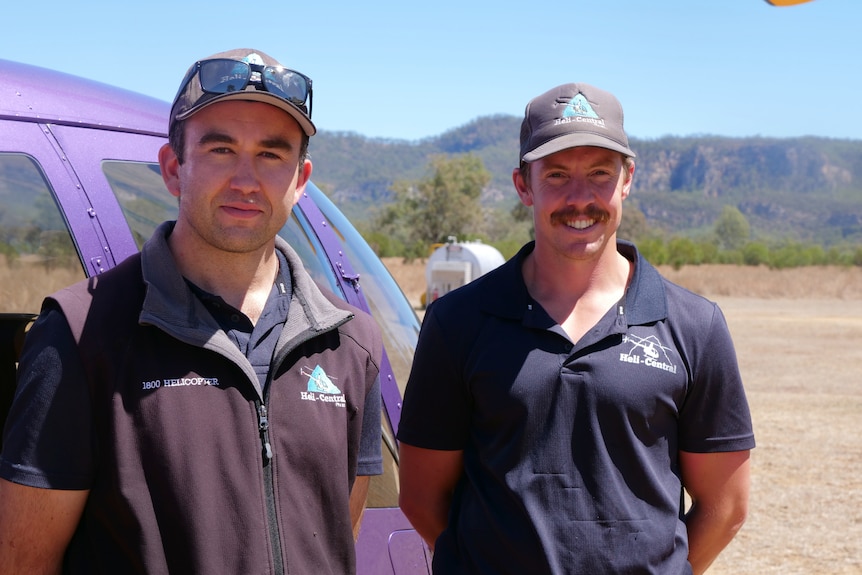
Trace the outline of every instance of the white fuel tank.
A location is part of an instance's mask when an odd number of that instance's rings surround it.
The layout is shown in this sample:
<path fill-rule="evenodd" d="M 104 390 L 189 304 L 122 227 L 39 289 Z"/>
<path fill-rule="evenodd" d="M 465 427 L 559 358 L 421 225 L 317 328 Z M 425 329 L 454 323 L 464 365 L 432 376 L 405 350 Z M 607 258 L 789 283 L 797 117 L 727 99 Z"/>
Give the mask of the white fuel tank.
<path fill-rule="evenodd" d="M 425 302 L 430 303 L 449 292 L 474 280 L 491 270 L 503 264 L 505 260 L 502 255 L 496 248 L 478 241 L 458 242 L 454 237 L 450 237 L 447 243 L 437 248 L 428 259 L 425 272 L 427 288 Z"/>

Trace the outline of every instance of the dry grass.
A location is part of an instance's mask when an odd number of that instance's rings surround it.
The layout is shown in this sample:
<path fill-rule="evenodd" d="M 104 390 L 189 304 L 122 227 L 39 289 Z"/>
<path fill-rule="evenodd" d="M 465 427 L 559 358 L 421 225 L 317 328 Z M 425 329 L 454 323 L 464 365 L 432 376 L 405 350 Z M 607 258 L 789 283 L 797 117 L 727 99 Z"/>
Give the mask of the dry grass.
<path fill-rule="evenodd" d="M 714 299 L 721 297 L 740 297 L 774 299 L 839 299 L 843 300 L 862 299 L 862 268 L 824 266 L 773 270 L 763 267 L 716 265 L 685 266 L 677 270 L 669 266 L 660 266 L 660 271 L 667 278 L 693 291 Z M 383 258 L 384 263 L 414 306 L 418 307 L 421 295 L 425 289 L 424 269 L 427 260 L 417 260 L 407 263 L 401 258 Z"/>
<path fill-rule="evenodd" d="M 858 479 L 862 470 L 862 440 L 860 418 L 862 411 L 862 299 L 773 299 L 729 297 L 717 299 L 725 313 L 736 344 L 742 372 L 750 400 L 758 445 L 752 456 L 752 489 L 750 518 L 741 533 L 719 559 L 710 573 L 723 574 L 862 574 L 862 485 Z"/>
<path fill-rule="evenodd" d="M 678 270 L 665 266 L 659 269 L 668 279 L 713 299 L 720 297 L 740 297 L 774 299 L 840 299 L 845 300 L 862 299 L 862 268 L 829 266 L 796 268 L 777 270 L 761 267 L 716 265 L 684 266 Z"/>
<path fill-rule="evenodd" d="M 862 268 L 809 268 L 782 270 L 728 266 L 699 266 L 661 270 L 668 278 L 718 302 L 725 313 L 736 344 L 741 369 L 750 400 L 758 446 L 752 453 L 752 489 L 749 519 L 741 532 L 710 569 L 710 575 L 825 575 L 862 573 L 862 424 Z M 399 259 L 389 259 L 384 262 L 415 306 L 424 289 L 424 261 L 406 265 Z"/>
<path fill-rule="evenodd" d="M 77 260 L 72 261 L 71 265 L 55 266 L 48 266 L 43 262 L 33 258 L 8 262 L 5 256 L 0 255 L 0 313 L 36 313 L 40 310 L 42 300 L 46 295 L 84 278 L 84 274 Z"/>

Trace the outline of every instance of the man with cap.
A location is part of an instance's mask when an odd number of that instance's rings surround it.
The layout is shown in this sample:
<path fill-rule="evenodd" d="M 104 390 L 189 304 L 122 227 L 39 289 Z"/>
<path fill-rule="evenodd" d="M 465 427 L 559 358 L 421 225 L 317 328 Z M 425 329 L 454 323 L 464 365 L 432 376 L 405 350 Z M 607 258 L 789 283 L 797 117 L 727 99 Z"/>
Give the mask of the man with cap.
<path fill-rule="evenodd" d="M 434 302 L 426 312 L 405 396 L 399 431 L 402 510 L 432 549 L 434 574 L 701 574 L 738 531 L 746 516 L 749 482 L 749 451 L 754 445 L 749 411 L 726 322 L 716 305 L 667 281 L 627 242 L 616 239 L 624 202 L 631 190 L 635 156 L 624 130 L 622 107 L 613 95 L 586 84 L 565 84 L 540 95 L 527 105 L 521 131 L 520 166 L 513 171 L 513 181 L 522 203 L 533 208 L 535 239 L 503 266 Z M 692 497 L 686 508 L 684 491 Z"/>
<path fill-rule="evenodd" d="M 375 321 L 314 282 L 291 247 L 278 236 L 313 171 L 305 149 L 316 128 L 311 120 L 312 81 L 257 50 L 245 49 L 221 53 L 194 63 L 180 86 L 170 114 L 170 141 L 158 153 L 165 186 L 179 200 L 178 220 L 163 223 L 138 253 L 106 273 L 48 296 L 22 350 L 17 397 L 8 420 L 0 463 L 0 567 L 1 573 L 162 574 L 268 573 L 341 574 L 355 572 L 354 535 L 365 501 L 369 475 L 381 473 L 379 369 L 383 343 Z M 329 401 L 311 401 L 324 393 Z"/>

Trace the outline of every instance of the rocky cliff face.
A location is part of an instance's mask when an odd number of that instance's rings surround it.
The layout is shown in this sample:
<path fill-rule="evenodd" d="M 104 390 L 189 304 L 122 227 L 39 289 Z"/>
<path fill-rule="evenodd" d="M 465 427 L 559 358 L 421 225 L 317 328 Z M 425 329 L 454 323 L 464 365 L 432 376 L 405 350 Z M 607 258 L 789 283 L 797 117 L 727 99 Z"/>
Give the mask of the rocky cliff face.
<path fill-rule="evenodd" d="M 753 229 L 764 237 L 781 237 L 830 244 L 841 241 L 860 241 L 862 233 L 862 142 L 807 138 L 782 140 L 697 138 L 668 138 L 663 140 L 636 142 L 633 146 L 638 155 L 634 197 L 649 222 L 673 232 L 691 231 L 711 225 L 724 205 L 735 205 L 750 220 Z"/>
<path fill-rule="evenodd" d="M 658 191 L 696 191 L 707 197 L 719 197 L 735 191 L 782 190 L 798 193 L 833 191 L 859 185 L 862 174 L 862 142 L 835 142 L 827 140 L 750 140 L 730 139 L 718 140 L 689 138 L 640 142 L 635 145 L 638 156 L 638 186 L 645 190 Z"/>

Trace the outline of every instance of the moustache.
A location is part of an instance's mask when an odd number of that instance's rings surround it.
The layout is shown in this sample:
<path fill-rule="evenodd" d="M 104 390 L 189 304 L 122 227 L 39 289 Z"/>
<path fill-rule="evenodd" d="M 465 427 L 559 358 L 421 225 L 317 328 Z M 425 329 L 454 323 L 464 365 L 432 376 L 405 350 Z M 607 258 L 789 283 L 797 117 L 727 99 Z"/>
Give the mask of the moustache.
<path fill-rule="evenodd" d="M 595 220 L 602 223 L 609 221 L 610 215 L 608 212 L 590 204 L 586 209 L 580 209 L 571 207 L 562 210 L 556 211 L 551 214 L 551 223 L 558 224 L 564 225 L 578 217 L 584 217 Z"/>

